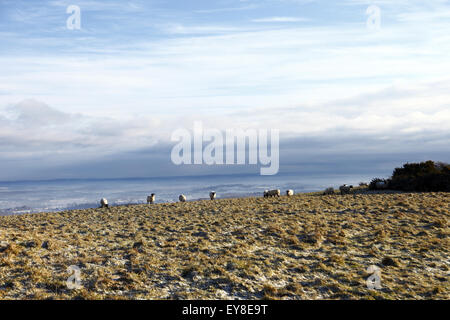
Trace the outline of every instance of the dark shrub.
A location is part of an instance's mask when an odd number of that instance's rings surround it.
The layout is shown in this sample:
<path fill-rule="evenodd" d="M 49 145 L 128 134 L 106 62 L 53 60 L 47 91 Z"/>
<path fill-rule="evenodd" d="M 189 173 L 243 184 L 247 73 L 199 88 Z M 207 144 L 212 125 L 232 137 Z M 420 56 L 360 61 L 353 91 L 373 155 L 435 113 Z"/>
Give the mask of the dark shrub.
<path fill-rule="evenodd" d="M 383 183 L 387 186 L 389 186 L 390 182 L 389 180 L 378 178 L 373 178 L 369 185 L 369 190 L 373 190 L 386 189 L 384 188 L 380 188 L 376 185 L 380 182 Z"/>
<path fill-rule="evenodd" d="M 406 191 L 426 191 L 430 192 L 445 191 L 450 191 L 450 164 L 442 163 L 435 163 L 432 161 L 425 161 L 427 162 L 415 163 L 407 163 L 401 168 L 396 168 L 393 173 L 389 186 L 390 189 Z"/>

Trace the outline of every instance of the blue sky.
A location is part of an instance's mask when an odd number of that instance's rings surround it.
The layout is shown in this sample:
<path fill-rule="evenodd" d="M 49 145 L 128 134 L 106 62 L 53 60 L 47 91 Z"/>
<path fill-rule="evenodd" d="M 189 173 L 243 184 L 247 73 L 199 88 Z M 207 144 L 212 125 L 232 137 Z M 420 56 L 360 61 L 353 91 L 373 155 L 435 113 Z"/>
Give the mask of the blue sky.
<path fill-rule="evenodd" d="M 225 129 L 231 127 L 281 130 L 281 170 L 300 170 L 305 163 L 325 161 L 330 168 L 341 167 L 346 155 L 350 155 L 355 163 L 386 163 L 385 168 L 407 161 L 434 159 L 448 161 L 450 129 L 450 2 L 445 0 L 375 1 L 349 0 L 338 1 L 302 0 L 142 1 L 34 1 L 0 0 L 0 162 L 4 169 L 0 174 L 0 180 L 59 178 L 91 176 L 163 175 L 195 170 L 172 167 L 170 163 L 170 133 L 180 127 L 192 128 L 193 121 L 202 121 L 212 128 Z M 77 4 L 81 10 L 81 30 L 68 30 L 66 7 Z M 381 29 L 373 30 L 367 27 L 367 8 L 374 5 L 381 10 Z M 224 173 L 230 168 L 196 168 L 196 173 Z"/>

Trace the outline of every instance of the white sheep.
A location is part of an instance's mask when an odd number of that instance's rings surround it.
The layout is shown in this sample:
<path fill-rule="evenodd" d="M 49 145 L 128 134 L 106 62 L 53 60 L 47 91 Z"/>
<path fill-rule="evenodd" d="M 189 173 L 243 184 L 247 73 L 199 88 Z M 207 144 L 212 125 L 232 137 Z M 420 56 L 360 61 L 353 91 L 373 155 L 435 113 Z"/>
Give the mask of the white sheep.
<path fill-rule="evenodd" d="M 109 208 L 108 202 L 107 199 L 103 198 L 100 200 L 101 208 Z"/>
<path fill-rule="evenodd" d="M 264 193 L 264 197 L 280 197 L 281 193 L 282 192 L 278 189 L 274 189 L 276 190 L 265 190 Z"/>
<path fill-rule="evenodd" d="M 147 204 L 153 204 L 155 201 L 155 195 L 153 192 L 151 195 L 147 197 Z"/>
<path fill-rule="evenodd" d="M 210 199 L 213 200 L 216 198 L 216 192 L 215 191 L 211 191 L 209 194 Z"/>
<path fill-rule="evenodd" d="M 179 201 L 182 202 L 186 202 L 186 196 L 182 194 L 179 196 Z"/>
<path fill-rule="evenodd" d="M 288 189 L 290 190 L 286 190 L 286 195 L 289 197 L 294 195 L 294 190 Z"/>
<path fill-rule="evenodd" d="M 349 194 L 351 190 L 354 187 L 352 186 L 348 186 L 345 184 L 339 187 L 339 188 L 341 195 Z"/>

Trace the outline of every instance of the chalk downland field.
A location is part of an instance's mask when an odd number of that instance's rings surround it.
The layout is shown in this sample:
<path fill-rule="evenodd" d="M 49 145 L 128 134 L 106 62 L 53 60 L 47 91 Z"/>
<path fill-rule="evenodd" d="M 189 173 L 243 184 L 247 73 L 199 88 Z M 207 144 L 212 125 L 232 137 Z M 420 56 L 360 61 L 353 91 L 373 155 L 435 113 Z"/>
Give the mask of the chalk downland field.
<path fill-rule="evenodd" d="M 292 197 L 227 199 L 164 204 L 122 206 L 118 207 L 0 217 L 0 299 L 450 299 L 449 277 L 450 273 L 449 231 L 450 193 L 402 193 L 398 194 L 376 194 L 338 195 L 298 194 Z M 371 274 L 366 272 L 370 265 L 377 265 L 381 271 L 381 290 L 368 289 L 366 281 Z M 81 289 L 67 289 L 66 281 L 70 275 L 66 268 L 73 265 L 79 267 L 81 274 Z"/>

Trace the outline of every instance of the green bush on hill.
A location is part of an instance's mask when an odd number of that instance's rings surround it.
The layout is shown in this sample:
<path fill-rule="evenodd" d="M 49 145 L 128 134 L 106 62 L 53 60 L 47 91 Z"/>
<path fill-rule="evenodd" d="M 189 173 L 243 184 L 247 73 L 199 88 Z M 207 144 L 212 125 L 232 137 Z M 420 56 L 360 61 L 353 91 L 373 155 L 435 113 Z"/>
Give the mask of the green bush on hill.
<path fill-rule="evenodd" d="M 426 161 L 427 162 L 413 163 L 407 163 L 401 168 L 396 168 L 393 173 L 392 177 L 388 181 L 389 189 L 405 191 L 439 192 L 440 191 L 450 191 L 450 164 L 440 162 Z"/>

